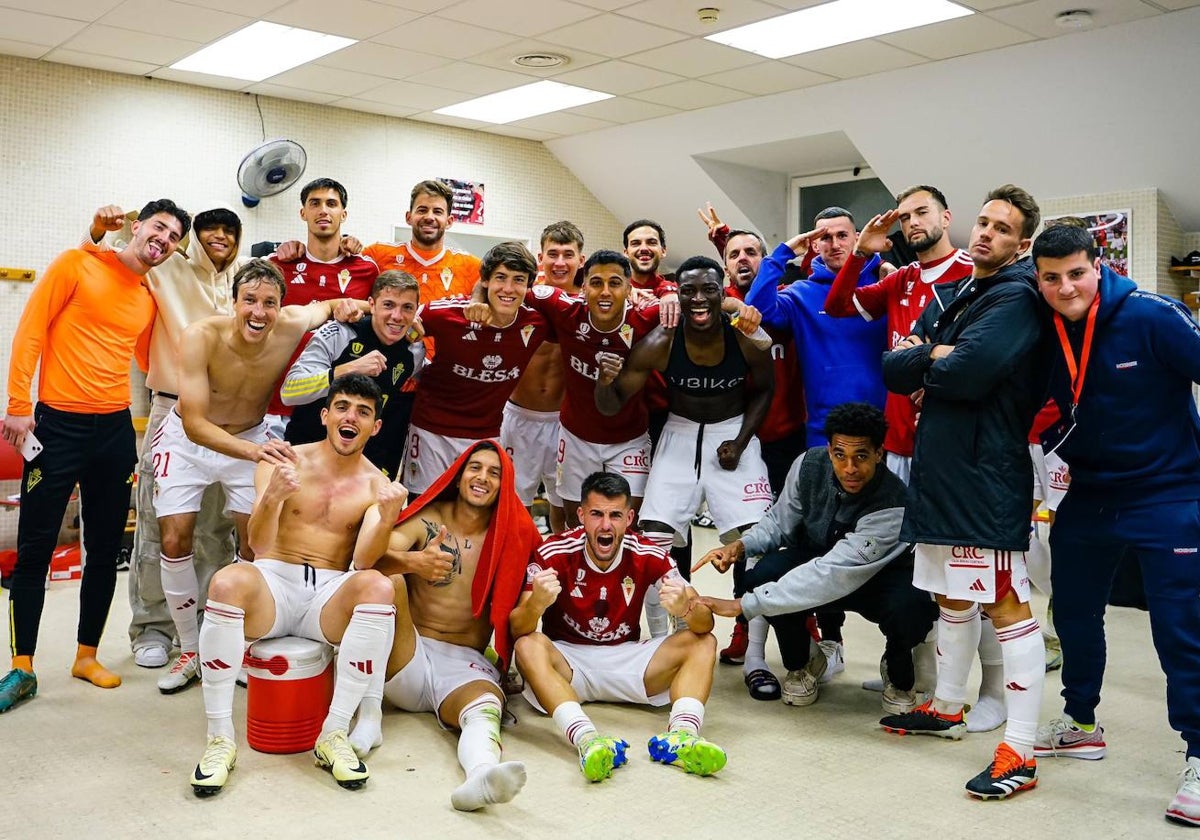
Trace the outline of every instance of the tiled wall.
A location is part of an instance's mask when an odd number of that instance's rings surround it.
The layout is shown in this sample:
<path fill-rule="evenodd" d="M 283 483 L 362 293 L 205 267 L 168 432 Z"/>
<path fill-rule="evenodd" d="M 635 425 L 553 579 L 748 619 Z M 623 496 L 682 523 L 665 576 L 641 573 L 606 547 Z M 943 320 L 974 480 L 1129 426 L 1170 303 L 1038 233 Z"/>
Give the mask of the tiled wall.
<path fill-rule="evenodd" d="M 110 202 L 132 209 L 155 197 L 168 196 L 187 208 L 222 203 L 237 207 L 245 225 L 244 242 L 303 238 L 298 186 L 249 210 L 241 208 L 236 180 L 237 164 L 264 138 L 287 137 L 302 143 L 309 156 L 304 180 L 327 175 L 344 183 L 350 195 L 345 230 L 368 242 L 389 239 L 393 224 L 402 223 L 411 184 L 428 177 L 449 177 L 486 183 L 487 223 L 479 232 L 535 239 L 547 222 L 570 218 L 583 230 L 589 248 L 619 246 L 621 225 L 540 143 L 358 112 L 263 97 L 258 101 L 247 95 L 0 55 L 0 112 L 5 130 L 0 145 L 0 171 L 6 199 L 0 217 L 0 266 L 43 270 L 56 254 L 78 242 L 97 207 Z M 0 281 L 0 382 L 7 379 L 10 339 L 29 291 L 27 283 Z"/>

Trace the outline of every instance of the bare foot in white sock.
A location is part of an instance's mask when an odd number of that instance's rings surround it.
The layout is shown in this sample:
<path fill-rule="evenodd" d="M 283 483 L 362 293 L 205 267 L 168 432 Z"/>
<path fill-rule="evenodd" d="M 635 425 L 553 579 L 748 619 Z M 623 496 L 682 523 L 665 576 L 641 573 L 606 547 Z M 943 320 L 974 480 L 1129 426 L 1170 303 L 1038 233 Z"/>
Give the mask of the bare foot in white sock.
<path fill-rule="evenodd" d="M 366 758 L 371 751 L 381 746 L 383 741 L 381 728 L 382 712 L 380 708 L 371 708 L 365 702 L 359 708 L 355 723 L 348 739 L 357 756 L 361 759 Z"/>
<path fill-rule="evenodd" d="M 451 801 L 454 808 L 461 811 L 473 811 L 490 804 L 506 803 L 512 800 L 526 783 L 526 769 L 522 762 L 513 761 L 479 767 L 452 793 Z"/>
<path fill-rule="evenodd" d="M 1005 703 L 1003 699 L 989 696 L 981 696 L 966 715 L 967 731 L 971 733 L 991 731 L 1005 723 L 1007 719 L 1007 712 Z"/>

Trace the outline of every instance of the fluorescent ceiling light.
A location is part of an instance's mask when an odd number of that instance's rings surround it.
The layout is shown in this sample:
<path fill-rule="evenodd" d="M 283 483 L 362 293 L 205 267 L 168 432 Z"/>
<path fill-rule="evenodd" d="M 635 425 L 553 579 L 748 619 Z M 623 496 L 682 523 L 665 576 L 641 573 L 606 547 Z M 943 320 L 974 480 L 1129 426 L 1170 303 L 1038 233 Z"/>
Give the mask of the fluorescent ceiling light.
<path fill-rule="evenodd" d="M 974 14 L 972 10 L 946 0 L 836 0 L 830 2 L 707 36 L 705 39 L 774 59 L 795 55 Z"/>
<path fill-rule="evenodd" d="M 358 42 L 352 39 L 263 21 L 259 21 L 211 44 L 172 65 L 171 69 L 182 70 L 251 81 L 260 81 Z"/>
<path fill-rule="evenodd" d="M 544 80 L 437 109 L 433 113 L 497 124 L 503 124 L 568 108 L 612 98 L 610 94 L 548 80 Z"/>

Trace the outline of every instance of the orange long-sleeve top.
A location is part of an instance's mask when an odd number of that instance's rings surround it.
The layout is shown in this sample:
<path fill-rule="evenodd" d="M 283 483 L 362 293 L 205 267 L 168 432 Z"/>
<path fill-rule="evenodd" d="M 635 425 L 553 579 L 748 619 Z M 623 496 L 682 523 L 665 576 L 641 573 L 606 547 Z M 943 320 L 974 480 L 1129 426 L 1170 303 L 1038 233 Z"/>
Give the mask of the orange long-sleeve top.
<path fill-rule="evenodd" d="M 42 279 L 34 285 L 13 339 L 8 385 L 8 415 L 25 416 L 32 414 L 31 382 L 40 357 L 41 365 L 38 381 L 39 400 L 53 408 L 72 413 L 111 413 L 128 407 L 131 401 L 130 360 L 135 356 L 142 371 L 148 367 L 150 336 L 156 310 L 152 296 L 143 283 L 143 277 L 128 269 L 113 252 L 94 253 L 76 249 L 63 252 L 47 269 Z"/>

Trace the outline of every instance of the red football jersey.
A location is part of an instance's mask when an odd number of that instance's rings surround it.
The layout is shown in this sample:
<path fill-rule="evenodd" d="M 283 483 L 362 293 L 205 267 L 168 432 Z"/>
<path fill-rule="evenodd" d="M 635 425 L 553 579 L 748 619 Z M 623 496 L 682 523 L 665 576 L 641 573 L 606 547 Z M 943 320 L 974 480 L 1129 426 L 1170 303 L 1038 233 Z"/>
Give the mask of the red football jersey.
<path fill-rule="evenodd" d="M 366 256 L 340 256 L 330 263 L 317 260 L 306 254 L 303 258 L 288 262 L 281 261 L 273 254 L 269 258 L 283 273 L 286 286 L 283 305 L 306 305 L 313 302 L 344 298 L 367 300 L 380 270 L 376 263 Z M 281 401 L 279 391 L 287 371 L 297 359 L 309 340 L 311 333 L 304 336 L 291 357 L 276 387 L 268 410 L 269 414 L 291 417 L 292 408 Z"/>
<path fill-rule="evenodd" d="M 915 262 L 907 265 L 874 284 L 855 287 L 854 283 L 866 260 L 853 255 L 847 259 L 826 300 L 826 311 L 835 317 L 858 316 L 870 320 L 886 316 L 890 327 L 889 350 L 908 336 L 927 304 L 934 300 L 931 285 L 938 283 L 953 283 L 972 275 L 974 264 L 966 250 L 957 249 L 948 256 L 930 263 Z M 889 392 L 885 404 L 885 416 L 888 426 L 884 449 L 899 455 L 912 456 L 914 444 L 917 410 L 909 396 Z"/>
<path fill-rule="evenodd" d="M 582 525 L 547 539 L 538 549 L 527 570 L 525 591 L 531 591 L 531 578 L 544 569 L 555 569 L 563 591 L 542 616 L 542 632 L 553 640 L 590 645 L 610 645 L 640 640 L 640 620 L 647 591 L 665 579 L 679 576 L 675 563 L 666 551 L 632 532 L 624 534 L 621 553 L 606 570 L 600 570 L 587 555 L 585 533 Z"/>
<path fill-rule="evenodd" d="M 545 341 L 555 339 L 547 320 L 528 306 L 522 305 L 513 323 L 501 328 L 466 321 L 462 311 L 469 302 L 466 298 L 450 298 L 432 302 L 420 311 L 426 336 L 433 339 L 437 352 L 435 358 L 423 371 L 418 385 L 411 417 L 412 423 L 434 434 L 479 440 L 498 437 L 505 404 L 533 353 Z"/>
<path fill-rule="evenodd" d="M 561 426 L 582 440 L 600 444 L 621 443 L 632 440 L 647 431 L 649 418 L 643 392 L 632 396 L 617 415 L 610 417 L 603 416 L 595 407 L 595 384 L 600 370 L 596 358 L 598 352 L 610 352 L 627 359 L 633 345 L 658 325 L 658 307 L 653 305 L 642 309 L 627 306 L 621 325 L 610 331 L 601 331 L 592 325 L 586 304 L 582 298 L 570 296 L 550 285 L 539 285 L 532 288 L 526 300 L 553 325 L 561 349 L 565 375 L 564 397 L 560 413 Z"/>

